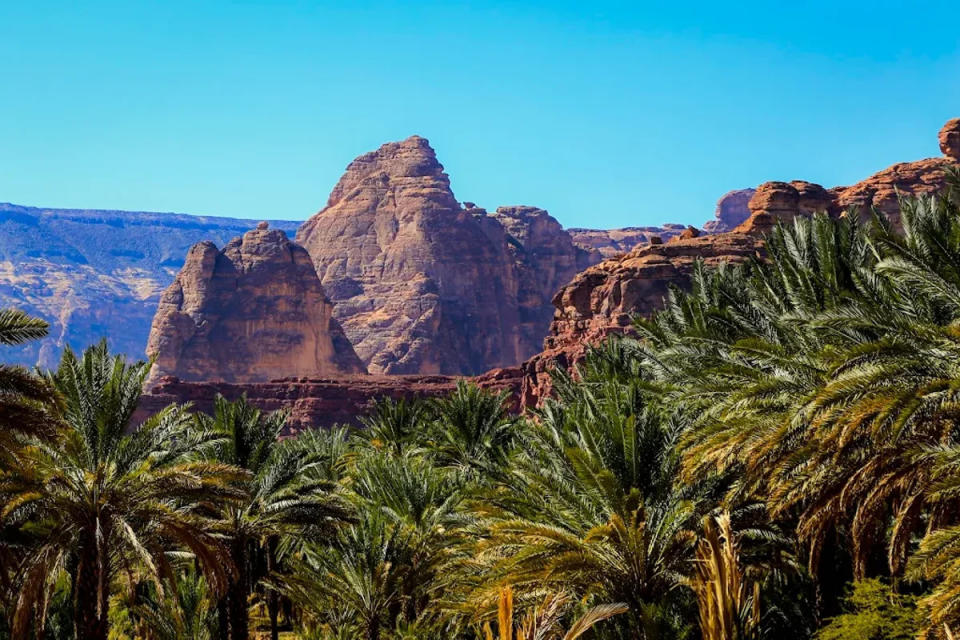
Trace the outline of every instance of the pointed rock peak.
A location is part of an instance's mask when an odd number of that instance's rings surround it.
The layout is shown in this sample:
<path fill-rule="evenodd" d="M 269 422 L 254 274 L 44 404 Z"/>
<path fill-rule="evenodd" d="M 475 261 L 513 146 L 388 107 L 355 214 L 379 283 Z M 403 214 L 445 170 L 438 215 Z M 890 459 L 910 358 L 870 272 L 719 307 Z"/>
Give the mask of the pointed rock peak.
<path fill-rule="evenodd" d="M 449 191 L 449 178 L 437 159 L 436 154 L 426 138 L 415 135 L 401 141 L 385 143 L 376 150 L 360 155 L 348 165 L 345 172 L 331 193 L 326 208 L 332 207 L 349 195 L 360 186 L 370 186 L 385 187 L 400 179 L 419 178 L 430 182 L 442 189 Z"/>

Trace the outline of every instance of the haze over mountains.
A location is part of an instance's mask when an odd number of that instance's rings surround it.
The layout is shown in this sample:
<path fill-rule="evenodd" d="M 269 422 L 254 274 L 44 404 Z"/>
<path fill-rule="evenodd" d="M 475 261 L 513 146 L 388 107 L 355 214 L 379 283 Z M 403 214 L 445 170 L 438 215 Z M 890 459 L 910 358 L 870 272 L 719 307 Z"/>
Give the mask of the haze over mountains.
<path fill-rule="evenodd" d="M 142 357 L 150 323 L 161 294 L 183 264 L 189 247 L 205 238 L 222 245 L 253 227 L 257 221 L 227 218 L 164 213 L 34 208 L 0 202 L 0 307 L 17 307 L 46 319 L 51 324 L 49 338 L 23 346 L 5 349 L 4 357 L 16 363 L 54 365 L 64 344 L 80 349 L 108 335 L 113 349 L 137 357 Z M 295 222 L 275 221 L 272 225 L 293 234 L 299 224 Z"/>

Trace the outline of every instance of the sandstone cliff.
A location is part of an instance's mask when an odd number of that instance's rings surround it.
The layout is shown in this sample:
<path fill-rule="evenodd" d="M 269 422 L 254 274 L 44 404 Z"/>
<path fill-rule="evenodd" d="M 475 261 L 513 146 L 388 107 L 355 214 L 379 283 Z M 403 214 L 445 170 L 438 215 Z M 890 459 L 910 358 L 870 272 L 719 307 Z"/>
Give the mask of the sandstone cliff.
<path fill-rule="evenodd" d="M 64 345 L 80 350 L 107 336 L 111 349 L 134 358 L 142 357 L 156 306 L 165 288 L 172 282 L 190 246 L 205 239 L 222 244 L 252 228 L 256 221 L 217 217 L 162 213 L 57 209 L 47 209 L 0 203 L 0 308 L 18 307 L 51 323 L 49 337 L 2 350 L 4 362 L 54 367 Z M 294 232 L 299 222 L 271 222 L 271 226 Z"/>
<path fill-rule="evenodd" d="M 270 229 L 263 223 L 227 244 L 220 252 L 211 241 L 193 245 L 180 272 L 161 297 L 147 344 L 147 354 L 157 358 L 150 379 L 171 375 L 184 380 L 255 382 L 288 376 L 315 376 L 366 372 L 341 329 L 307 252 L 287 239 L 283 231 Z"/>
<path fill-rule="evenodd" d="M 428 141 L 415 135 L 401 142 L 389 143 L 353 161 L 331 193 L 326 207 L 302 225 L 296 239 L 309 251 L 324 286 L 334 305 L 334 312 L 371 374 L 474 374 L 496 367 L 514 365 L 537 352 L 549 323 L 551 294 L 590 261 L 555 221 L 543 210 L 527 207 L 503 208 L 491 215 L 474 205 L 464 209 L 453 195 L 448 178 Z"/>
<path fill-rule="evenodd" d="M 651 238 L 658 237 L 664 241 L 679 235 L 687 226 L 669 223 L 662 226 L 629 227 L 607 230 L 576 228 L 568 229 L 574 243 L 581 248 L 604 259 L 627 253 L 637 247 L 647 244 Z M 599 262 L 599 258 L 592 263 Z"/>
<path fill-rule="evenodd" d="M 685 286 L 694 261 L 700 257 L 708 264 L 735 262 L 762 255 L 763 237 L 776 223 L 822 211 L 835 216 L 850 210 L 858 211 L 862 215 L 874 208 L 898 225 L 900 215 L 897 195 L 911 196 L 929 194 L 941 190 L 945 184 L 945 168 L 960 162 L 960 118 L 948 122 L 939 134 L 940 147 L 945 157 L 896 164 L 851 186 L 828 189 L 807 181 L 767 182 L 755 189 L 730 193 L 718 205 L 716 225 L 706 224 L 707 230 L 725 227 L 743 216 L 742 203 L 747 194 L 749 215 L 731 232 L 674 239 L 670 242 L 639 247 L 628 254 L 609 259 L 581 273 L 554 297 L 555 315 L 543 352 L 523 364 L 522 401 L 527 407 L 537 405 L 550 391 L 549 370 L 555 367 L 570 368 L 581 358 L 587 346 L 611 334 L 629 332 L 633 315 L 646 315 L 659 307 L 670 285 Z M 734 214 L 724 210 L 724 201 L 732 197 Z"/>
<path fill-rule="evenodd" d="M 143 418 L 173 403 L 190 402 L 198 411 L 213 412 L 215 398 L 218 394 L 235 401 L 245 395 L 250 402 L 266 411 L 285 410 L 290 411 L 284 435 L 292 435 L 307 428 L 328 427 L 338 424 L 358 425 L 377 398 L 430 398 L 448 394 L 456 388 L 459 377 L 438 375 L 339 375 L 335 377 L 288 378 L 256 383 L 184 382 L 174 377 L 160 377 L 142 397 L 138 412 Z M 520 368 L 504 368 L 491 371 L 468 380 L 492 392 L 508 392 L 508 404 L 514 410 L 519 410 Z"/>
<path fill-rule="evenodd" d="M 803 181 L 781 182 L 768 182 L 759 186 L 749 202 L 750 216 L 737 229 L 746 232 L 766 232 L 776 220 L 788 220 L 799 215 L 809 215 L 816 211 L 823 211 L 835 216 L 850 211 L 866 217 L 874 210 L 885 216 L 896 226 L 900 225 L 899 197 L 928 195 L 942 190 L 946 183 L 946 168 L 960 163 L 960 118 L 948 121 L 938 134 L 938 141 L 943 157 L 894 164 L 851 186 L 840 186 L 826 189 L 819 185 Z"/>
<path fill-rule="evenodd" d="M 523 364 L 522 401 L 525 406 L 535 406 L 550 392 L 549 371 L 555 367 L 569 368 L 581 359 L 589 344 L 598 342 L 610 335 L 630 332 L 633 316 L 649 313 L 660 306 L 671 286 L 685 286 L 696 259 L 703 259 L 707 265 L 716 265 L 722 262 L 739 262 L 762 253 L 761 237 L 744 233 L 725 233 L 707 236 L 677 237 L 669 242 L 639 247 L 630 253 L 607 260 L 580 273 L 554 297 L 555 314 L 543 351 Z"/>

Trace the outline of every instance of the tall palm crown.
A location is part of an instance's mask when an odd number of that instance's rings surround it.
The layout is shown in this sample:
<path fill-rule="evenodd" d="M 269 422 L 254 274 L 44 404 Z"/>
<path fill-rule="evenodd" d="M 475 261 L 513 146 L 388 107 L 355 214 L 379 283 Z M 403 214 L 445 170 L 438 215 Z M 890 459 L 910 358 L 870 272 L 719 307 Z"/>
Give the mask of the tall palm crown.
<path fill-rule="evenodd" d="M 338 524 L 351 518 L 348 505 L 335 494 L 333 484 L 312 468 L 324 462 L 319 452 L 309 446 L 315 439 L 280 441 L 286 418 L 283 412 L 265 414 L 242 398 L 234 403 L 218 396 L 212 417 L 200 414 L 195 417 L 200 431 L 211 438 L 206 454 L 213 460 L 242 469 L 248 473 L 245 499 L 229 505 L 224 514 L 230 545 L 231 555 L 236 571 L 222 607 L 226 607 L 227 623 L 231 637 L 245 640 L 249 633 L 249 597 L 259 581 L 258 560 L 264 555 L 267 573 L 277 569 L 277 551 L 282 537 L 295 535 L 301 538 L 321 538 L 330 534 Z M 267 595 L 272 635 L 277 636 L 278 603 L 276 593 L 271 590 Z"/>
<path fill-rule="evenodd" d="M 53 396 L 52 391 L 42 378 L 21 367 L 0 364 L 0 451 L 0 458 L 13 454 L 17 447 L 17 439 L 21 436 L 52 436 L 54 429 L 54 419 L 48 409 Z M 15 309 L 0 310 L 0 345 L 13 346 L 44 337 L 47 333 L 48 326 L 46 322 Z"/>
<path fill-rule="evenodd" d="M 488 578 L 474 597 L 482 604 L 494 602 L 502 580 L 533 594 L 545 589 L 569 590 L 595 602 L 624 602 L 630 611 L 620 623 L 667 637 L 682 626 L 679 616 L 685 606 L 680 577 L 688 567 L 696 537 L 692 529 L 703 514 L 697 490 L 679 490 L 673 485 L 680 465 L 674 449 L 681 424 L 646 403 L 643 392 L 648 382 L 641 377 L 621 374 L 633 366 L 629 357 L 615 345 L 591 352 L 580 370 L 578 384 L 562 374 L 555 380 L 560 400 L 548 402 L 537 423 L 518 442 L 519 451 L 512 462 L 500 490 L 487 494 L 488 536 L 478 544 L 479 560 Z"/>

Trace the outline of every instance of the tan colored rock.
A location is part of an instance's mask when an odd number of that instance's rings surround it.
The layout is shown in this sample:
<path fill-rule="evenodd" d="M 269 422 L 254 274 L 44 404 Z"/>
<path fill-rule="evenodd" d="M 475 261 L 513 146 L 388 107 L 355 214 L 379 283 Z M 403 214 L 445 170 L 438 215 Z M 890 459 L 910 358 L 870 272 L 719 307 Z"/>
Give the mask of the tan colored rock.
<path fill-rule="evenodd" d="M 945 156 L 955 161 L 960 161 L 960 118 L 955 118 L 948 121 L 941 130 L 938 137 L 940 149 Z"/>
<path fill-rule="evenodd" d="M 553 316 L 552 297 L 581 270 L 596 263 L 588 252 L 574 245 L 570 236 L 548 212 L 540 208 L 524 206 L 498 207 L 496 212 L 485 217 L 488 223 L 496 223 L 505 233 L 506 248 L 513 258 L 517 275 L 518 340 L 523 350 L 523 360 L 539 352 Z"/>
<path fill-rule="evenodd" d="M 868 215 L 873 208 L 887 216 L 895 226 L 900 226 L 900 215 L 899 198 L 932 194 L 942 190 L 946 184 L 946 175 L 944 170 L 954 162 L 946 158 L 932 158 L 912 162 L 898 163 L 850 187 L 838 187 L 830 190 L 835 197 L 835 211 L 840 212 L 855 209 L 863 216 Z"/>
<path fill-rule="evenodd" d="M 506 230 L 481 208 L 462 209 L 451 191 L 449 180 L 426 139 L 415 136 L 401 142 L 389 143 L 352 161 L 331 194 L 326 207 L 302 225 L 297 238 L 310 253 L 327 292 L 335 304 L 335 312 L 357 352 L 372 373 L 401 374 L 475 374 L 494 367 L 515 365 L 536 351 L 547 328 L 547 319 L 542 319 L 536 341 L 531 336 L 537 331 L 522 329 L 526 323 L 521 310 L 539 305 L 521 303 L 521 275 Z M 558 279 L 550 267 L 537 273 L 547 282 Z M 570 266 L 558 266 L 560 274 Z"/>
<path fill-rule="evenodd" d="M 828 190 L 816 184 L 804 181 L 764 183 L 757 188 L 749 203 L 751 216 L 735 229 L 740 232 L 757 234 L 769 232 L 777 220 L 788 221 L 797 215 L 809 215 L 824 210 L 833 217 L 854 209 L 863 217 L 869 217 L 874 209 L 885 216 L 897 227 L 901 225 L 899 198 L 926 195 L 941 191 L 946 184 L 946 168 L 958 162 L 960 146 L 960 118 L 948 122 L 939 133 L 940 147 L 946 158 L 931 158 L 910 162 L 897 163 L 851 186 L 834 187 Z"/>
<path fill-rule="evenodd" d="M 180 272 L 161 297 L 147 344 L 147 354 L 156 358 L 150 381 L 169 375 L 188 381 L 259 382 L 287 376 L 311 376 L 366 372 L 365 368 L 341 330 L 307 252 L 289 241 L 282 230 L 268 230 L 263 224 L 228 243 L 221 252 L 211 241 L 193 245 Z"/>

